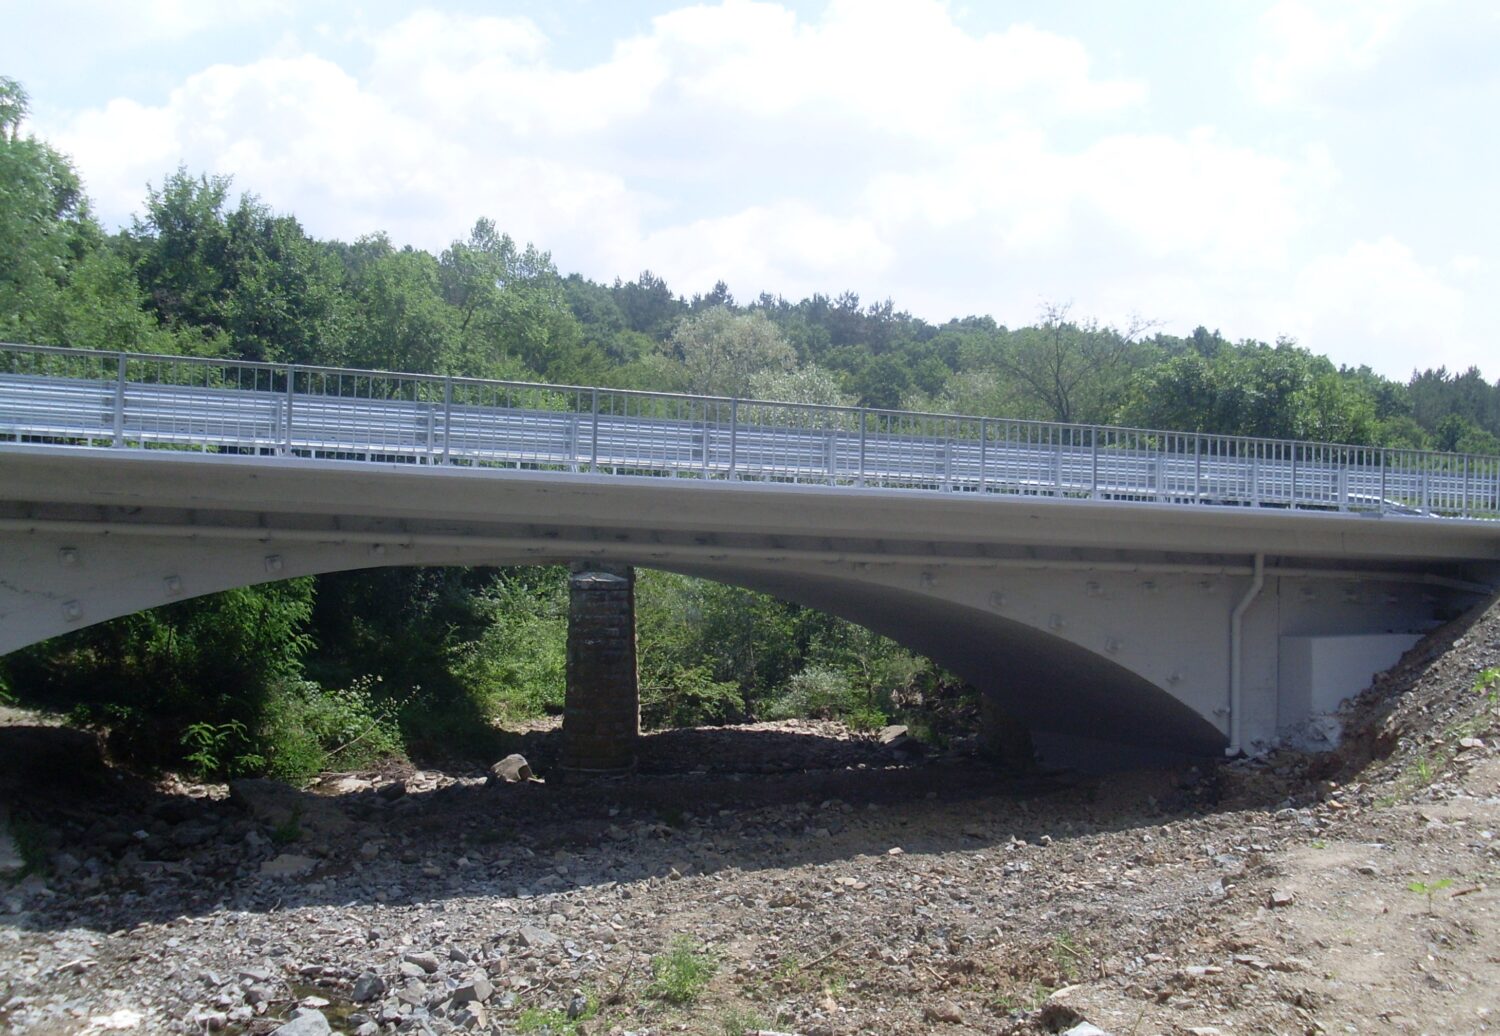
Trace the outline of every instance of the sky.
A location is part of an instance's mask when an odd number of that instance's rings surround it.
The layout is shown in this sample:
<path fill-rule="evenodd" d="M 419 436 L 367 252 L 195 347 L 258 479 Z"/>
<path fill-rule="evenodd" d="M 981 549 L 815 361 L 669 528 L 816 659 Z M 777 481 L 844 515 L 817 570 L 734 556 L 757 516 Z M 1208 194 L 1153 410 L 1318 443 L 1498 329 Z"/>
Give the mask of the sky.
<path fill-rule="evenodd" d="M 518 240 L 550 251 L 559 269 L 606 282 L 651 270 L 689 297 L 724 280 L 738 299 L 853 292 L 935 322 L 984 313 L 1011 327 L 1031 322 L 1049 302 L 1120 327 L 1139 320 L 1181 335 L 1202 324 L 1232 339 L 1287 337 L 1338 362 L 1398 378 L 1438 365 L 1500 375 L 1500 5 L 1490 0 L 1018 0 L 1009 3 L 918 0 L 685 3 L 564 0 L 416 3 L 340 0 L 1 0 L 0 73 L 19 79 L 33 98 L 29 130 L 73 156 L 100 218 L 113 229 L 142 211 L 147 190 L 177 169 L 233 176 L 235 188 L 298 218 L 312 235 L 350 240 L 383 230 L 397 243 L 440 251 L 485 215 Z"/>

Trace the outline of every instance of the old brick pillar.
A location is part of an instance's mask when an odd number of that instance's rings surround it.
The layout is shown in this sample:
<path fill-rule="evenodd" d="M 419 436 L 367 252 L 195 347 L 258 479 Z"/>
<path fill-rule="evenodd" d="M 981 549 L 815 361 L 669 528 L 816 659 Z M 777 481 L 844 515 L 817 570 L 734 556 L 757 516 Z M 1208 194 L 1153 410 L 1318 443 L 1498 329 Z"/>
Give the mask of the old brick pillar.
<path fill-rule="evenodd" d="M 1030 772 L 1036 768 L 1036 754 L 1028 729 L 999 707 L 992 695 L 980 693 L 980 729 L 978 742 L 981 753 L 1003 769 L 1019 773 Z"/>
<path fill-rule="evenodd" d="M 627 771 L 635 766 L 639 721 L 639 702 L 634 601 L 634 568 L 627 566 L 589 562 L 571 564 L 562 768 L 578 773 L 611 773 Z"/>

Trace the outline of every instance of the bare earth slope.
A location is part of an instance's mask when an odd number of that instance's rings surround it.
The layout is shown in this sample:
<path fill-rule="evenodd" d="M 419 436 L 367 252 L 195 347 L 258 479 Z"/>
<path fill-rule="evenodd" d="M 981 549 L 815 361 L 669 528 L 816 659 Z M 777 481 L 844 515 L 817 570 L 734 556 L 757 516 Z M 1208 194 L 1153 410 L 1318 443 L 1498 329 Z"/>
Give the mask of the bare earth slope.
<path fill-rule="evenodd" d="M 433 771 L 333 776 L 306 793 L 151 784 L 81 764 L 76 740 L 21 755 L 15 746 L 64 735 L 11 727 L 0 749 L 4 796 L 33 859 L 46 859 L 46 872 L 0 890 L 0 1029 L 38 1033 L 272 1031 L 302 1004 L 345 1032 L 560 1032 L 1036 1033 L 1065 1031 L 1084 1019 L 1111 1033 L 1487 1032 L 1500 1028 L 1500 935 L 1495 887 L 1500 866 L 1500 709 L 1474 683 L 1500 660 L 1500 607 L 1491 605 L 1437 631 L 1345 712 L 1351 734 L 1339 754 L 1236 762 L 1214 770 L 1004 779 L 960 753 L 912 763 L 828 724 L 788 724 L 652 735 L 640 776 L 588 785 L 486 785 L 478 774 Z M 651 964 L 682 938 L 712 975 L 694 1000 L 676 1004 Z"/>

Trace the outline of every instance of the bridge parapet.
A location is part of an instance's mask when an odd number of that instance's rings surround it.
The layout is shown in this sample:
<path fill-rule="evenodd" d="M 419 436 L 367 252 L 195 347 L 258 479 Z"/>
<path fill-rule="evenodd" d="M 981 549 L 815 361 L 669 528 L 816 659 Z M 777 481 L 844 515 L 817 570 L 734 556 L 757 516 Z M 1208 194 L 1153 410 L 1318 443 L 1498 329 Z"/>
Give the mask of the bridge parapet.
<path fill-rule="evenodd" d="M 255 455 L 721 480 L 758 481 L 1133 502 L 1353 511 L 1500 520 L 1500 457 L 1141 429 L 923 413 L 213 359 L 0 345 L 0 441 L 133 449 L 193 449 L 222 456 Z"/>

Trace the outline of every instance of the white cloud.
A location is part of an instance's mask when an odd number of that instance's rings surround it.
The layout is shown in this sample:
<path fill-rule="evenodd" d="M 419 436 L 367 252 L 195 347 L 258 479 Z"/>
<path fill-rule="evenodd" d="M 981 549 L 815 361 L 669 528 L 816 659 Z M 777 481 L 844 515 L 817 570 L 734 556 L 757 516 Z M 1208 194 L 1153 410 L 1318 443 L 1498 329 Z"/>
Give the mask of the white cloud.
<path fill-rule="evenodd" d="M 1414 18 L 1447 5 L 1433 0 L 1282 0 L 1266 12 L 1261 21 L 1269 47 L 1251 65 L 1251 84 L 1262 102 L 1285 106 L 1291 103 L 1314 103 L 1346 89 L 1377 67 L 1400 45 Z"/>
<path fill-rule="evenodd" d="M 1171 124 L 1140 77 L 1100 74 L 1083 42 L 1029 25 L 974 32 L 938 0 L 836 0 L 814 18 L 775 4 L 730 0 L 667 11 L 588 62 L 570 61 L 534 20 L 419 11 L 374 29 L 358 19 L 342 33 L 290 29 L 256 61 L 208 66 L 180 80 L 156 105 L 122 96 L 40 130 L 75 156 L 104 217 L 121 222 L 180 161 L 192 172 L 224 173 L 320 235 L 348 238 L 383 228 L 397 241 L 439 250 L 485 214 L 514 236 L 552 250 L 562 268 L 606 280 L 651 268 L 682 294 L 705 290 L 722 277 L 739 296 L 856 290 L 867 298 L 889 297 L 929 319 L 986 311 L 1011 324 L 1032 318 L 1041 299 L 1074 300 L 1080 311 L 1117 321 L 1139 312 L 1181 332 L 1200 322 L 1265 339 L 1284 331 L 1353 363 L 1390 345 L 1388 372 L 1411 366 L 1395 351 L 1423 326 L 1462 343 L 1487 259 L 1483 234 L 1452 246 L 1449 265 L 1426 266 L 1352 204 L 1334 143 L 1290 132 L 1268 139 L 1211 125 Z M 1266 18 L 1277 44 L 1254 68 L 1264 99 L 1304 102 L 1339 76 L 1378 66 L 1408 8 L 1391 0 L 1366 8 L 1286 0 Z"/>
<path fill-rule="evenodd" d="M 1388 236 L 1372 241 L 1357 241 L 1342 253 L 1322 256 L 1309 263 L 1297 277 L 1293 306 L 1283 318 L 1289 322 L 1283 329 L 1313 349 L 1343 356 L 1348 363 L 1365 363 L 1378 370 L 1408 373 L 1411 368 L 1446 365 L 1463 369 L 1476 344 L 1465 340 L 1465 296 L 1437 270 L 1420 262 L 1409 246 Z"/>
<path fill-rule="evenodd" d="M 128 4 L 113 0 L 50 0 L 52 18 L 68 25 L 72 33 L 100 49 L 120 50 L 141 45 L 179 42 L 208 31 L 221 31 L 286 13 L 294 9 L 291 0 L 138 0 Z"/>

